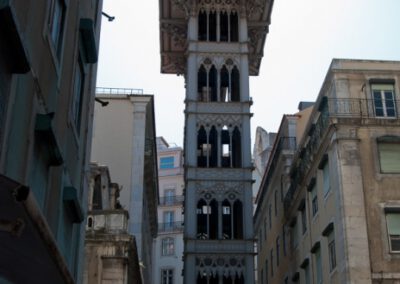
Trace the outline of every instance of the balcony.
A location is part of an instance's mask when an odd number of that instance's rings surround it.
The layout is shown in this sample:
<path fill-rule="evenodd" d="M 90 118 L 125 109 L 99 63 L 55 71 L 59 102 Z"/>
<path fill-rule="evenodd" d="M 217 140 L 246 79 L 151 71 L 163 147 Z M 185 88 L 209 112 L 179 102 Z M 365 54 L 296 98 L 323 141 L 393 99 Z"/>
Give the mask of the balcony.
<path fill-rule="evenodd" d="M 158 226 L 158 232 L 161 233 L 172 233 L 183 232 L 183 221 L 176 221 L 178 222 L 173 222 L 159 223 Z"/>
<path fill-rule="evenodd" d="M 353 98 L 331 98 L 323 97 L 319 105 L 318 110 L 320 114 L 316 122 L 308 127 L 307 132 L 309 139 L 298 148 L 295 161 L 293 163 L 291 171 L 291 184 L 287 193 L 284 199 L 284 204 L 285 212 L 288 211 L 294 198 L 295 198 L 298 187 L 302 184 L 313 161 L 314 156 L 318 151 L 329 126 L 334 123 L 367 124 L 377 124 L 381 125 L 386 123 L 392 125 L 394 123 L 398 126 L 400 115 L 398 111 L 400 106 L 400 101 L 392 100 L 355 99 Z M 332 117 L 337 120 L 331 120 Z"/>
<path fill-rule="evenodd" d="M 160 201 L 159 205 L 162 206 L 167 206 L 182 205 L 184 200 L 184 196 L 182 195 L 177 195 L 175 196 L 164 196 L 160 197 Z"/>
<path fill-rule="evenodd" d="M 334 117 L 340 117 L 363 118 L 377 118 L 396 119 L 400 118 L 400 115 L 398 111 L 400 105 L 400 101 L 392 100 L 355 99 L 349 98 L 341 98 L 339 99 L 328 99 L 328 108 L 329 116 Z"/>

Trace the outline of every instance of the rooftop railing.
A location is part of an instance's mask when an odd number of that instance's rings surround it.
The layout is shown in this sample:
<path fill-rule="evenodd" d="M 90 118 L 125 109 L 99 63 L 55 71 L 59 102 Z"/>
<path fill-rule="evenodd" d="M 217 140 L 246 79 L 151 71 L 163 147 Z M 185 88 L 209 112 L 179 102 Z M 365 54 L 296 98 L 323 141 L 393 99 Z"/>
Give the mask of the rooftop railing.
<path fill-rule="evenodd" d="M 110 88 L 100 87 L 96 87 L 96 94 L 113 95 L 142 95 L 143 93 L 143 89 L 122 88 Z"/>

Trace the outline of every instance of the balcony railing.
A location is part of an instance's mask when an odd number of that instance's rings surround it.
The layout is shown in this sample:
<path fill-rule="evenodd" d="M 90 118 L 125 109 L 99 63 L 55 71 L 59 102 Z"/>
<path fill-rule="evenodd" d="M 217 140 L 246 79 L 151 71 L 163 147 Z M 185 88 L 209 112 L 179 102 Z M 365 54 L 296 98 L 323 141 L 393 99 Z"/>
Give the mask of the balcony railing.
<path fill-rule="evenodd" d="M 320 115 L 316 123 L 310 126 L 308 130 L 309 141 L 301 148 L 297 154 L 297 158 L 292 165 L 291 174 L 291 184 L 287 193 L 284 199 L 284 207 L 286 212 L 290 208 L 292 200 L 294 199 L 298 186 L 301 185 L 311 165 L 314 154 L 318 151 L 319 147 L 329 125 L 329 117 L 338 118 L 365 118 L 388 119 L 400 119 L 399 111 L 400 101 L 392 100 L 353 99 L 349 98 L 330 98 L 324 97 L 319 106 Z"/>
<path fill-rule="evenodd" d="M 122 88 L 110 88 L 100 87 L 96 87 L 96 93 L 97 95 L 101 94 L 106 95 L 142 95 L 143 93 L 143 89 Z"/>
<path fill-rule="evenodd" d="M 164 196 L 160 197 L 160 205 L 166 206 L 170 206 L 175 205 L 182 204 L 184 200 L 184 196 L 182 195 L 178 195 L 176 196 Z"/>
<path fill-rule="evenodd" d="M 328 111 L 330 116 L 337 117 L 350 117 L 373 118 L 400 118 L 400 115 L 398 111 L 400 106 L 400 101 L 392 100 L 384 100 L 362 99 L 338 98 L 329 98 L 328 101 Z"/>
<path fill-rule="evenodd" d="M 158 226 L 158 232 L 160 233 L 165 232 L 179 232 L 183 231 L 183 221 L 179 221 L 177 222 L 173 222 L 159 223 Z"/>

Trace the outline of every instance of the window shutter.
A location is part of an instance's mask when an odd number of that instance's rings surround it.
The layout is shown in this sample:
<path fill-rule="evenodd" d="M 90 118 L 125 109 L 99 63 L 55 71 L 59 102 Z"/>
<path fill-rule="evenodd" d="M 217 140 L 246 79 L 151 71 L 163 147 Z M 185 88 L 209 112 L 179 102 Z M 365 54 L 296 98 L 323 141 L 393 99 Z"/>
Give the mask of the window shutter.
<path fill-rule="evenodd" d="M 379 143 L 379 148 L 380 162 L 381 172 L 384 173 L 395 173 L 400 172 L 400 144 L 396 143 Z"/>

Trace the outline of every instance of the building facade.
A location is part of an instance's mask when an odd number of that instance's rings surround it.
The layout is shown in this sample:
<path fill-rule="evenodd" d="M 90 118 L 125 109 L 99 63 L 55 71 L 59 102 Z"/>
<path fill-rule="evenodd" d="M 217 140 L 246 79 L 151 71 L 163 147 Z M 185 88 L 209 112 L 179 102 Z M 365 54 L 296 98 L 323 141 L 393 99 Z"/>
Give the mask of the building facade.
<path fill-rule="evenodd" d="M 97 88 L 96 98 L 99 102 L 95 108 L 92 147 L 91 160 L 100 164 L 106 164 L 113 179 L 118 180 L 122 188 L 120 195 L 121 206 L 129 212 L 129 219 L 128 232 L 135 236 L 139 258 L 144 278 L 150 284 L 152 280 L 153 253 L 152 252 L 153 240 L 157 235 L 157 214 L 158 194 L 156 145 L 153 96 L 141 94 L 143 90 L 110 88 Z"/>
<path fill-rule="evenodd" d="M 272 9 L 272 1 L 191 1 L 178 1 L 160 0 L 161 73 L 181 74 L 185 76 L 186 93 L 184 146 L 185 170 L 184 243 L 184 283 L 254 283 L 254 262 L 252 184 L 252 166 L 250 136 L 251 100 L 249 92 L 249 76 L 258 74 Z"/>
<path fill-rule="evenodd" d="M 127 229 L 129 220 L 129 215 L 127 210 L 122 209 L 118 199 L 120 191 L 119 184 L 111 182 L 108 167 L 95 164 L 91 164 L 91 172 L 88 202 L 88 212 L 86 220 L 85 253 L 85 265 L 84 270 L 83 283 L 90 284 L 105 284 L 109 283 L 118 284 L 142 283 L 141 275 L 135 237 L 129 234 Z"/>
<path fill-rule="evenodd" d="M 260 283 L 298 282 L 303 283 L 396 283 L 400 281 L 398 240 L 400 225 L 400 195 L 398 191 L 400 179 L 400 149 L 399 145 L 400 129 L 399 100 L 400 62 L 391 61 L 344 60 L 334 59 L 331 64 L 320 92 L 298 143 L 288 170 L 276 167 L 274 177 L 284 175 L 285 180 L 281 185 L 269 180 L 271 168 L 266 170 L 261 189 L 265 198 L 260 198 L 255 219 L 259 242 L 262 247 L 259 257 L 259 271 Z M 265 238 L 262 222 L 266 211 L 266 204 L 274 203 L 274 193 L 281 186 L 285 197 L 277 202 L 282 211 L 267 221 L 267 233 Z M 270 164 L 274 162 L 274 155 L 282 159 L 283 155 L 277 152 L 271 155 Z"/>
<path fill-rule="evenodd" d="M 83 256 L 84 226 L 82 222 L 85 212 L 88 184 L 88 169 L 90 149 L 98 50 L 99 45 L 102 1 L 70 1 L 66 0 L 32 1 L 12 1 L 0 1 L 0 207 L 0 282 L 23 283 L 81 283 Z"/>
<path fill-rule="evenodd" d="M 158 175 L 160 194 L 160 200 L 158 208 L 158 235 L 155 241 L 153 250 L 155 254 L 154 273 L 154 284 L 159 284 L 163 283 L 170 284 L 183 284 L 183 278 L 182 274 L 183 266 L 183 205 L 184 199 L 183 192 L 184 188 L 183 153 L 183 148 L 168 144 L 163 137 L 157 137 L 157 144 L 158 170 Z"/>

